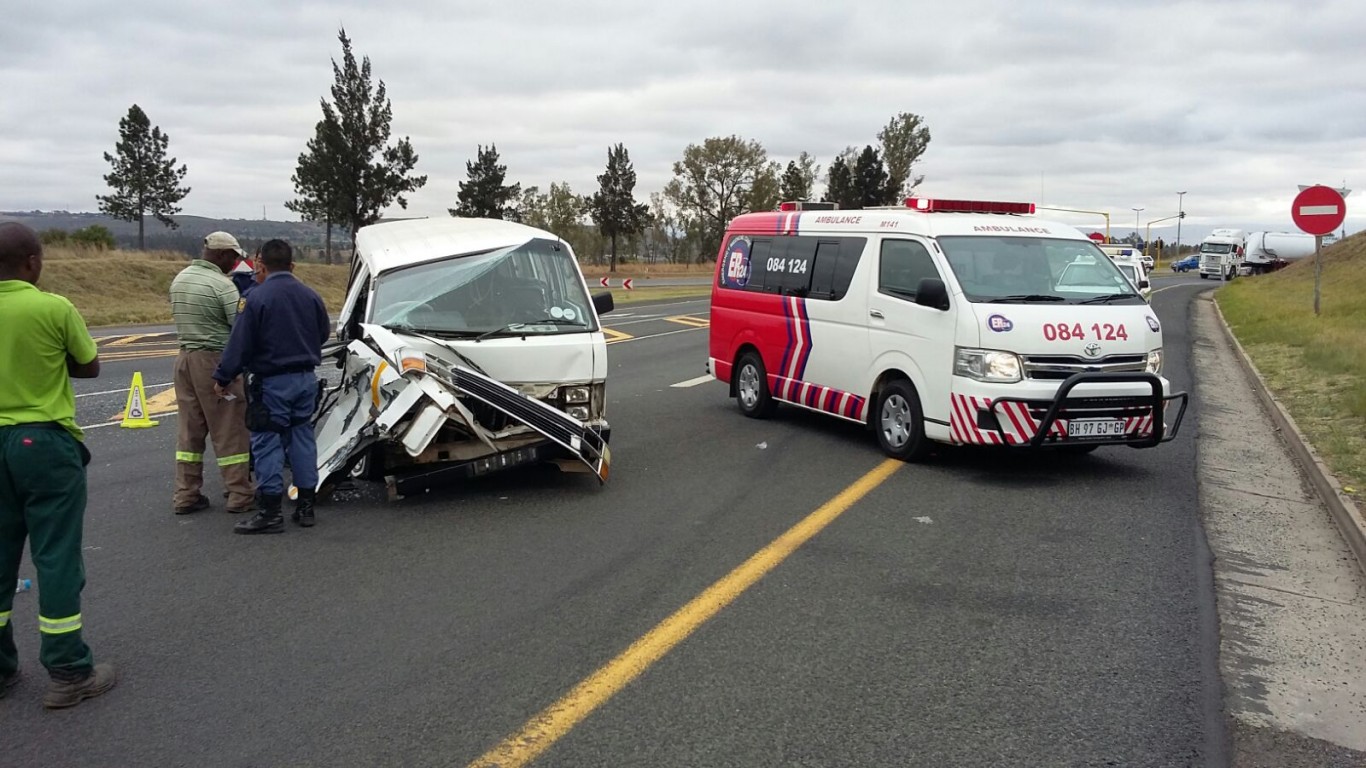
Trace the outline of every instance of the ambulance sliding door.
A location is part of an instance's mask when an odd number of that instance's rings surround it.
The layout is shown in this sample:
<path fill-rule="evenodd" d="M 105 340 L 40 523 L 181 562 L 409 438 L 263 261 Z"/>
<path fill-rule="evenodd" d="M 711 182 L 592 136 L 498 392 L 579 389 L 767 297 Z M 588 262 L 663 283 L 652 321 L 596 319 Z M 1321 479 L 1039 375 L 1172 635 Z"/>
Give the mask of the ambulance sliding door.
<path fill-rule="evenodd" d="M 841 413 L 841 393 L 866 396 L 864 376 L 869 341 L 866 321 L 866 294 L 849 289 L 867 239 L 862 237 L 802 235 L 775 240 L 786 245 L 784 255 L 787 267 L 783 292 L 789 310 L 794 316 L 791 321 L 792 342 L 788 377 L 826 390 L 813 392 L 810 386 L 785 398 L 825 411 L 848 415 L 851 409 Z"/>

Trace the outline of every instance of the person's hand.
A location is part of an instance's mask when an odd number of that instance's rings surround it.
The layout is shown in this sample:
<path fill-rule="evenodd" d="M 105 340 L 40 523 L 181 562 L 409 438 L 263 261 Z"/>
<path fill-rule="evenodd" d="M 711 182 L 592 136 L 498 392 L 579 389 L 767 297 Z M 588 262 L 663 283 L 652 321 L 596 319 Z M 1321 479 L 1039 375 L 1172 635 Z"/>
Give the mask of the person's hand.
<path fill-rule="evenodd" d="M 215 380 L 214 387 L 214 391 L 217 396 L 221 398 L 228 399 L 230 394 L 227 388 Z"/>

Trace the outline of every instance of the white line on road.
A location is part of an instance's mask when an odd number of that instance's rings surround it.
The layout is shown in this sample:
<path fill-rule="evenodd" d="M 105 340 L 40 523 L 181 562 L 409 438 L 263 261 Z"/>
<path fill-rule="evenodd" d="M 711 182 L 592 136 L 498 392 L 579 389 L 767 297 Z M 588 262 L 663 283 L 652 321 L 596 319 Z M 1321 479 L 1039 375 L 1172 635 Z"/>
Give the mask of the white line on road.
<path fill-rule="evenodd" d="M 717 380 L 712 375 L 706 375 L 670 385 L 673 388 L 688 388 L 693 387 L 712 381 Z"/>
<path fill-rule="evenodd" d="M 635 342 L 648 339 L 651 339 L 683 333 L 695 332 L 709 329 L 702 327 L 688 328 L 656 334 L 630 337 L 613 342 L 614 345 Z"/>
<path fill-rule="evenodd" d="M 75 394 L 76 398 L 114 394 L 125 394 L 129 391 L 128 388 L 114 390 L 109 390 L 98 392 Z M 169 382 L 167 383 L 159 384 L 145 385 L 144 389 L 148 390 L 172 386 L 173 383 Z"/>

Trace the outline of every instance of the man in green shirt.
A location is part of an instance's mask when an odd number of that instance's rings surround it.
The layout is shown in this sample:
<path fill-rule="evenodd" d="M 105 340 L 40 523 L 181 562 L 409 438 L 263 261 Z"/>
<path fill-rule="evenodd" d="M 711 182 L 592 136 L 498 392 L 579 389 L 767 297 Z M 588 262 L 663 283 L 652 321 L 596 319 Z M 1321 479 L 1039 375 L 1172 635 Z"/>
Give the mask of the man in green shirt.
<path fill-rule="evenodd" d="M 177 275 L 170 288 L 170 302 L 180 349 L 173 374 L 179 423 L 176 456 L 176 481 L 173 504 L 176 514 L 186 514 L 209 508 L 209 500 L 202 493 L 205 438 L 212 437 L 214 450 L 228 496 L 227 511 L 237 513 L 252 510 L 254 492 L 250 475 L 250 435 L 246 425 L 246 397 L 240 378 L 229 387 L 228 399 L 215 394 L 212 375 L 219 362 L 238 312 L 240 294 L 227 274 L 244 253 L 235 238 L 226 232 L 215 232 L 206 237 L 202 258 L 195 260 Z"/>
<path fill-rule="evenodd" d="M 0 223 L 0 372 L 0 493 L 0 699 L 19 681 L 18 658 L 11 621 L 15 589 L 26 537 L 37 569 L 42 663 L 52 679 L 43 704 L 51 709 L 69 707 L 111 689 L 117 678 L 109 663 L 94 664 L 92 653 L 82 638 L 80 596 L 85 582 L 82 541 L 88 455 L 75 420 L 74 394 L 69 377 L 94 378 L 100 373 L 97 350 L 78 311 L 64 298 L 35 288 L 42 268 L 42 247 L 31 229 L 17 223 Z"/>

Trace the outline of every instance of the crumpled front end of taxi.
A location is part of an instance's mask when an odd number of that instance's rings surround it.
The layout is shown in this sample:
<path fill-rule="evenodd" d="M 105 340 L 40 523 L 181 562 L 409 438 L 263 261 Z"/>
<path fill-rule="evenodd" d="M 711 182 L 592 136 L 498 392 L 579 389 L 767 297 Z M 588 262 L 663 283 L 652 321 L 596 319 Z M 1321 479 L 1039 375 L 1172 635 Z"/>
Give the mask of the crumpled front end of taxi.
<path fill-rule="evenodd" d="M 609 429 L 602 415 L 605 397 L 602 384 L 569 387 L 555 384 L 505 384 L 479 371 L 477 362 L 422 334 L 409 334 L 364 324 L 362 337 L 328 351 L 343 371 L 339 384 L 324 394 L 314 423 L 318 446 L 319 488 L 324 492 L 347 475 L 385 481 L 392 500 L 466 478 L 537 463 L 554 463 L 567 470 L 593 473 L 603 483 L 610 472 Z"/>

